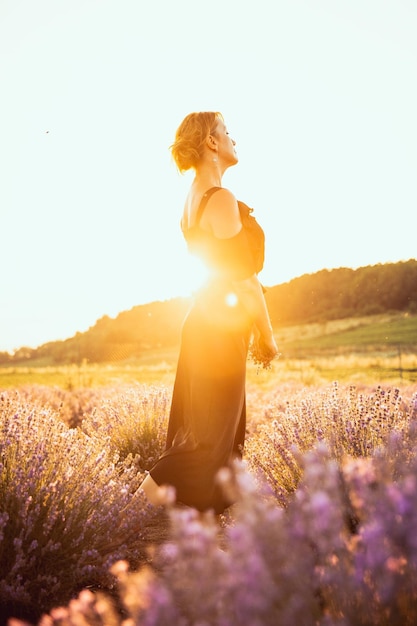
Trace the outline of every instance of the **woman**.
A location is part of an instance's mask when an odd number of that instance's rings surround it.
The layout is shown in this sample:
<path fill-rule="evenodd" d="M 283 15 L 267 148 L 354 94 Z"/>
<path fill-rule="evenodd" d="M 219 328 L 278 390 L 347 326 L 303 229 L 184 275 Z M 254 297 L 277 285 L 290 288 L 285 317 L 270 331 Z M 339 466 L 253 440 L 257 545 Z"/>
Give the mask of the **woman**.
<path fill-rule="evenodd" d="M 218 471 L 242 455 L 246 426 L 245 382 L 246 362 L 251 331 L 256 338 L 258 354 L 266 363 L 276 357 L 277 349 L 262 289 L 257 276 L 263 264 L 264 233 L 250 214 L 250 208 L 237 201 L 230 191 L 222 187 L 222 177 L 226 170 L 238 162 L 234 141 L 230 137 L 221 114 L 217 112 L 190 113 L 179 126 L 171 151 L 180 173 L 193 168 L 195 176 L 186 199 L 181 223 L 182 231 L 191 252 L 201 257 L 209 269 L 209 278 L 206 285 L 196 294 L 194 303 L 185 320 L 182 331 L 181 346 L 172 400 L 165 451 L 140 486 L 152 504 L 165 504 L 168 486 L 174 487 L 177 501 L 201 510 L 212 509 L 219 515 L 228 505 L 216 480 Z"/>

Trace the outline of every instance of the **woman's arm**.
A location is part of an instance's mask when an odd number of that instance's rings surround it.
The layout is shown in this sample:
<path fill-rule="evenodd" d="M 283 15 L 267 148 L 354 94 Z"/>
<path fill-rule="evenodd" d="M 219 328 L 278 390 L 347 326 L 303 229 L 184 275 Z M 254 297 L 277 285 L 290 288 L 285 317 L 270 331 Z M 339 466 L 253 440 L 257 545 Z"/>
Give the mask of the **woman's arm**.
<path fill-rule="evenodd" d="M 256 275 L 250 277 L 239 281 L 234 281 L 234 287 L 238 298 L 242 303 L 253 321 L 255 328 L 256 339 L 258 347 L 264 357 L 271 360 L 278 354 L 278 350 L 273 333 L 272 327 L 262 287 Z"/>
<path fill-rule="evenodd" d="M 279 353 L 274 337 L 267 307 L 262 288 L 256 274 L 254 274 L 248 278 L 233 281 L 234 288 L 237 296 L 253 321 L 255 338 L 257 349 L 266 361 L 271 360 Z M 203 214 L 200 224 L 215 235 L 219 242 L 223 241 L 230 247 L 230 238 L 236 237 L 242 228 L 242 224 L 238 204 L 233 194 L 226 189 L 220 189 L 209 200 L 206 210 Z"/>

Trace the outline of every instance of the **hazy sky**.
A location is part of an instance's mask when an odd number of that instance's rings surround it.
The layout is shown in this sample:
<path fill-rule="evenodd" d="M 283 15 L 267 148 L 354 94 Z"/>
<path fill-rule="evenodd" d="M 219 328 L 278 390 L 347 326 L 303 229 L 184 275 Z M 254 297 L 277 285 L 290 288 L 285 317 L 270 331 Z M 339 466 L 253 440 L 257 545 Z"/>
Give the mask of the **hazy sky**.
<path fill-rule="evenodd" d="M 194 277 L 179 227 L 182 203 L 192 175 L 179 176 L 167 150 L 182 119 L 192 110 L 221 110 L 237 147 L 240 163 L 226 174 L 223 183 L 253 208 L 267 235 L 267 260 L 260 278 L 268 286 L 325 268 L 354 267 L 417 257 L 417 1 L 405 0 L 189 0 L 0 0 L 0 350 L 13 350 L 24 345 L 33 347 L 84 331 L 104 315 L 113 316 L 136 305 L 190 293 Z"/>

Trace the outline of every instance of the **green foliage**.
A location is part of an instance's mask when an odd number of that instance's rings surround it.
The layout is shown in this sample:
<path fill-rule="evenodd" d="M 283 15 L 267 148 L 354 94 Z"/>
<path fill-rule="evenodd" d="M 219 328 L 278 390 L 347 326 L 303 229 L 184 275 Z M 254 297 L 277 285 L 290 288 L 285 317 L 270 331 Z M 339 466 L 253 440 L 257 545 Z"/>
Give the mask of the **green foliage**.
<path fill-rule="evenodd" d="M 323 353 L 327 351 L 333 352 L 337 349 L 352 349 L 357 351 L 373 349 L 377 351 L 383 348 L 402 348 L 406 350 L 415 350 L 417 346 L 417 316 L 405 315 L 384 315 L 377 318 L 368 318 L 352 319 L 352 327 L 338 330 L 337 324 L 333 324 L 333 329 L 329 331 L 322 324 L 322 333 L 314 337 L 299 338 L 297 342 L 289 342 L 286 347 L 290 350 L 295 347 L 301 348 L 306 352 L 311 351 Z"/>
<path fill-rule="evenodd" d="M 80 364 L 84 361 L 95 363 L 124 361 L 132 358 L 137 359 L 150 351 L 157 350 L 162 347 L 178 346 L 182 323 L 191 300 L 183 298 L 177 298 L 169 301 L 153 303 L 134 307 L 129 311 L 121 312 L 115 319 L 105 316 L 98 320 L 94 326 L 84 333 L 78 333 L 73 337 L 63 342 L 53 342 L 40 347 L 35 352 L 34 358 L 44 358 L 53 359 L 53 363 L 76 363 Z"/>
<path fill-rule="evenodd" d="M 342 268 L 331 270 L 323 270 L 313 274 L 304 275 L 287 283 L 269 288 L 266 295 L 272 321 L 274 327 L 291 323 L 303 323 L 385 313 L 392 311 L 404 311 L 415 312 L 417 305 L 417 260 L 412 259 L 406 262 L 369 266 L 356 269 Z"/>

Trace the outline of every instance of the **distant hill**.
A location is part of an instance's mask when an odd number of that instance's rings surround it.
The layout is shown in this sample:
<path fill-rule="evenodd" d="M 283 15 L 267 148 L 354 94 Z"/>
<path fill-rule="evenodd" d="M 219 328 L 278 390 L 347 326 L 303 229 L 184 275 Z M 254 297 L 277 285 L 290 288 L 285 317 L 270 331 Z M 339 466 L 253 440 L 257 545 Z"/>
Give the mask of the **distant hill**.
<path fill-rule="evenodd" d="M 267 288 L 266 297 L 274 329 L 294 324 L 318 322 L 397 311 L 417 312 L 417 260 L 413 259 L 406 262 L 383 264 L 363 267 L 355 270 L 347 268 L 321 271 L 296 278 L 286 283 Z M 85 360 L 92 362 L 111 362 L 137 358 L 146 352 L 161 348 L 178 345 L 182 323 L 191 300 L 186 298 L 177 298 L 169 300 L 136 306 L 130 310 L 122 312 L 114 319 L 107 316 L 101 318 L 88 330 L 64 341 L 46 343 L 36 349 L 23 348 L 12 354 L 0 353 L 0 364 L 31 362 L 50 364 L 79 363 Z"/>
<path fill-rule="evenodd" d="M 322 270 L 313 274 L 307 274 L 283 284 L 271 287 L 266 295 L 272 323 L 274 327 L 288 324 L 326 321 L 350 317 L 371 315 L 395 311 L 405 311 L 417 313 L 417 259 L 405 262 L 382 264 L 355 269 L 343 268 L 331 270 Z"/>

